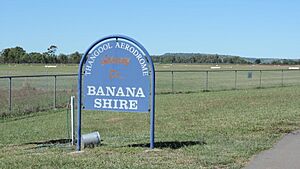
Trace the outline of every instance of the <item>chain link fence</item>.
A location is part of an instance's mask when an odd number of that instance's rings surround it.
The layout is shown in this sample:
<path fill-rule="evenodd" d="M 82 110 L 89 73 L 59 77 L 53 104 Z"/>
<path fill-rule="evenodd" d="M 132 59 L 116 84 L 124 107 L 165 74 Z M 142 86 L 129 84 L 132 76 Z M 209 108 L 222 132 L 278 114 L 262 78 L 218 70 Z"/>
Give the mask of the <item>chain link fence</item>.
<path fill-rule="evenodd" d="M 241 89 L 277 87 L 300 85 L 300 70 L 225 70 L 205 71 L 201 70 L 195 71 L 181 71 L 156 71 L 156 91 L 158 94 L 165 93 L 182 93 L 208 91 L 230 90 Z M 77 92 L 77 74 L 62 74 L 60 75 L 45 75 L 23 76 L 0 76 L 0 116 L 9 116 L 59 108 L 64 107 L 68 104 L 71 96 L 76 96 Z"/>
<path fill-rule="evenodd" d="M 63 75 L 44 75 L 22 76 L 4 76 L 0 77 L 0 116 L 6 116 L 19 114 L 23 114 L 40 111 L 59 108 L 63 107 L 67 105 L 71 96 L 76 95 L 77 87 L 77 74 L 65 74 Z"/>

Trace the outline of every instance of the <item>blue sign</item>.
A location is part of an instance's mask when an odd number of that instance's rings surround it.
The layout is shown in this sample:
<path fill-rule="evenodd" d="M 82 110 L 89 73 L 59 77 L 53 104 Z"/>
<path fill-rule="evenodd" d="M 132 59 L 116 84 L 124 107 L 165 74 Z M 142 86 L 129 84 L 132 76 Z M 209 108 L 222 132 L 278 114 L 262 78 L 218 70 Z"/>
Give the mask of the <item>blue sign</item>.
<path fill-rule="evenodd" d="M 122 35 L 113 35 L 102 38 L 91 45 L 83 55 L 80 62 L 78 72 L 78 111 L 77 150 L 81 151 L 81 109 L 90 110 L 114 111 L 123 112 L 150 112 L 150 148 L 154 149 L 155 96 L 155 74 L 153 62 L 149 54 L 143 46 L 133 39 Z"/>
<path fill-rule="evenodd" d="M 105 110 L 110 111 L 133 112 L 148 112 L 149 110 L 150 83 L 151 85 L 150 72 L 151 68 L 144 52 L 133 44 L 127 41 L 114 39 L 99 44 L 90 52 L 85 64 L 84 71 L 84 80 L 83 87 L 84 95 L 83 108 L 87 110 Z"/>

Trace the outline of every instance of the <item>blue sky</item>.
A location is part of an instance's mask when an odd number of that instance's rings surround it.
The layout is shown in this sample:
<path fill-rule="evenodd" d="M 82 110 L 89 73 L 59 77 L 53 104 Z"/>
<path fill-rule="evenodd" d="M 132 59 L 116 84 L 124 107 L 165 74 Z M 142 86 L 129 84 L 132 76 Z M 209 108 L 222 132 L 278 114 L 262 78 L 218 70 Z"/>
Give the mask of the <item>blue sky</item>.
<path fill-rule="evenodd" d="M 248 57 L 275 58 L 289 58 L 300 59 L 300 0 L 153 0 L 149 1 L 137 0 L 115 0 L 111 1 L 97 0 L 0 0 L 0 50 L 10 47 L 21 46 L 28 52 L 44 52 L 52 44 L 58 46 L 58 53 L 72 53 L 76 51 L 83 52 L 88 48 L 91 43 L 104 36 L 114 34 L 123 34 L 131 37 L 143 44 L 150 54 L 161 54 L 169 52 L 207 53 L 237 55 Z"/>

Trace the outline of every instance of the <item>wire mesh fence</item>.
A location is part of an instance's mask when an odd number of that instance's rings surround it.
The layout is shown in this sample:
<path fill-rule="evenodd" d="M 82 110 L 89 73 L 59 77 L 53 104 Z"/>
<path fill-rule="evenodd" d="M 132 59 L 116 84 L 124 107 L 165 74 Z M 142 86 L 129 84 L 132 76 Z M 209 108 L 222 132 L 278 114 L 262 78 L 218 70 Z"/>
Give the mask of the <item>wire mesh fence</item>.
<path fill-rule="evenodd" d="M 172 71 L 166 70 L 164 71 L 156 71 L 156 91 L 158 94 L 163 93 L 170 93 L 210 91 L 227 90 L 243 89 L 258 88 L 300 85 L 300 70 L 229 70 L 207 71 L 199 70 L 179 71 Z M 67 105 L 71 96 L 76 96 L 77 90 L 77 74 L 58 74 L 54 75 L 44 75 L 22 76 L 4 76 L 0 77 L 0 116 L 5 116 L 23 114 L 45 110 L 48 110 L 63 107 Z"/>
<path fill-rule="evenodd" d="M 76 94 L 77 78 L 76 74 L 69 74 L 67 75 L 46 75 L 24 76 L 6 76 L 0 77 L 0 116 L 14 115 L 19 114 L 23 114 L 45 110 L 53 109 L 62 107 L 66 105 L 71 96 Z"/>

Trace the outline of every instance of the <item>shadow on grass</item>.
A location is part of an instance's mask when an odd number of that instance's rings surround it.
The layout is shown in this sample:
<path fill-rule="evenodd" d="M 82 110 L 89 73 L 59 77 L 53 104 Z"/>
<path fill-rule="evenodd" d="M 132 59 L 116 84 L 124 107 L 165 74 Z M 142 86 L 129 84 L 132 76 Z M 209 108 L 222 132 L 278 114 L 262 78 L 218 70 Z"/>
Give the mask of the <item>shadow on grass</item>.
<path fill-rule="evenodd" d="M 208 144 L 204 141 L 167 141 L 163 142 L 155 142 L 155 148 L 164 149 L 164 148 L 179 149 L 183 147 L 193 146 L 196 145 L 204 145 Z M 22 145 L 36 145 L 38 146 L 34 148 L 51 147 L 57 145 L 61 145 L 70 143 L 71 141 L 71 139 L 57 139 L 53 140 L 48 140 L 44 141 L 32 142 L 25 143 Z M 144 143 L 140 144 L 132 144 L 125 146 L 128 147 L 139 147 L 146 148 L 150 147 L 150 143 Z M 101 145 L 103 145 L 102 143 Z"/>
<path fill-rule="evenodd" d="M 24 145 L 28 145 L 33 144 L 39 145 L 54 144 L 64 144 L 71 143 L 71 139 L 56 139 L 54 140 L 48 140 L 44 141 L 32 142 L 24 143 Z"/>
<path fill-rule="evenodd" d="M 203 141 L 168 141 L 166 142 L 155 142 L 155 148 L 159 148 L 161 149 L 165 148 L 178 149 L 184 147 L 198 145 L 204 145 L 207 143 Z M 133 144 L 127 146 L 129 147 L 143 147 L 147 148 L 150 147 L 150 143 L 147 143 L 143 144 Z"/>
<path fill-rule="evenodd" d="M 25 149 L 29 150 L 36 149 L 53 148 L 57 147 L 60 148 L 64 148 L 71 149 L 70 142 L 71 144 L 71 139 L 57 139 L 53 140 L 40 141 L 34 142 L 30 142 L 22 144 L 23 145 L 33 145 L 30 147 Z"/>

